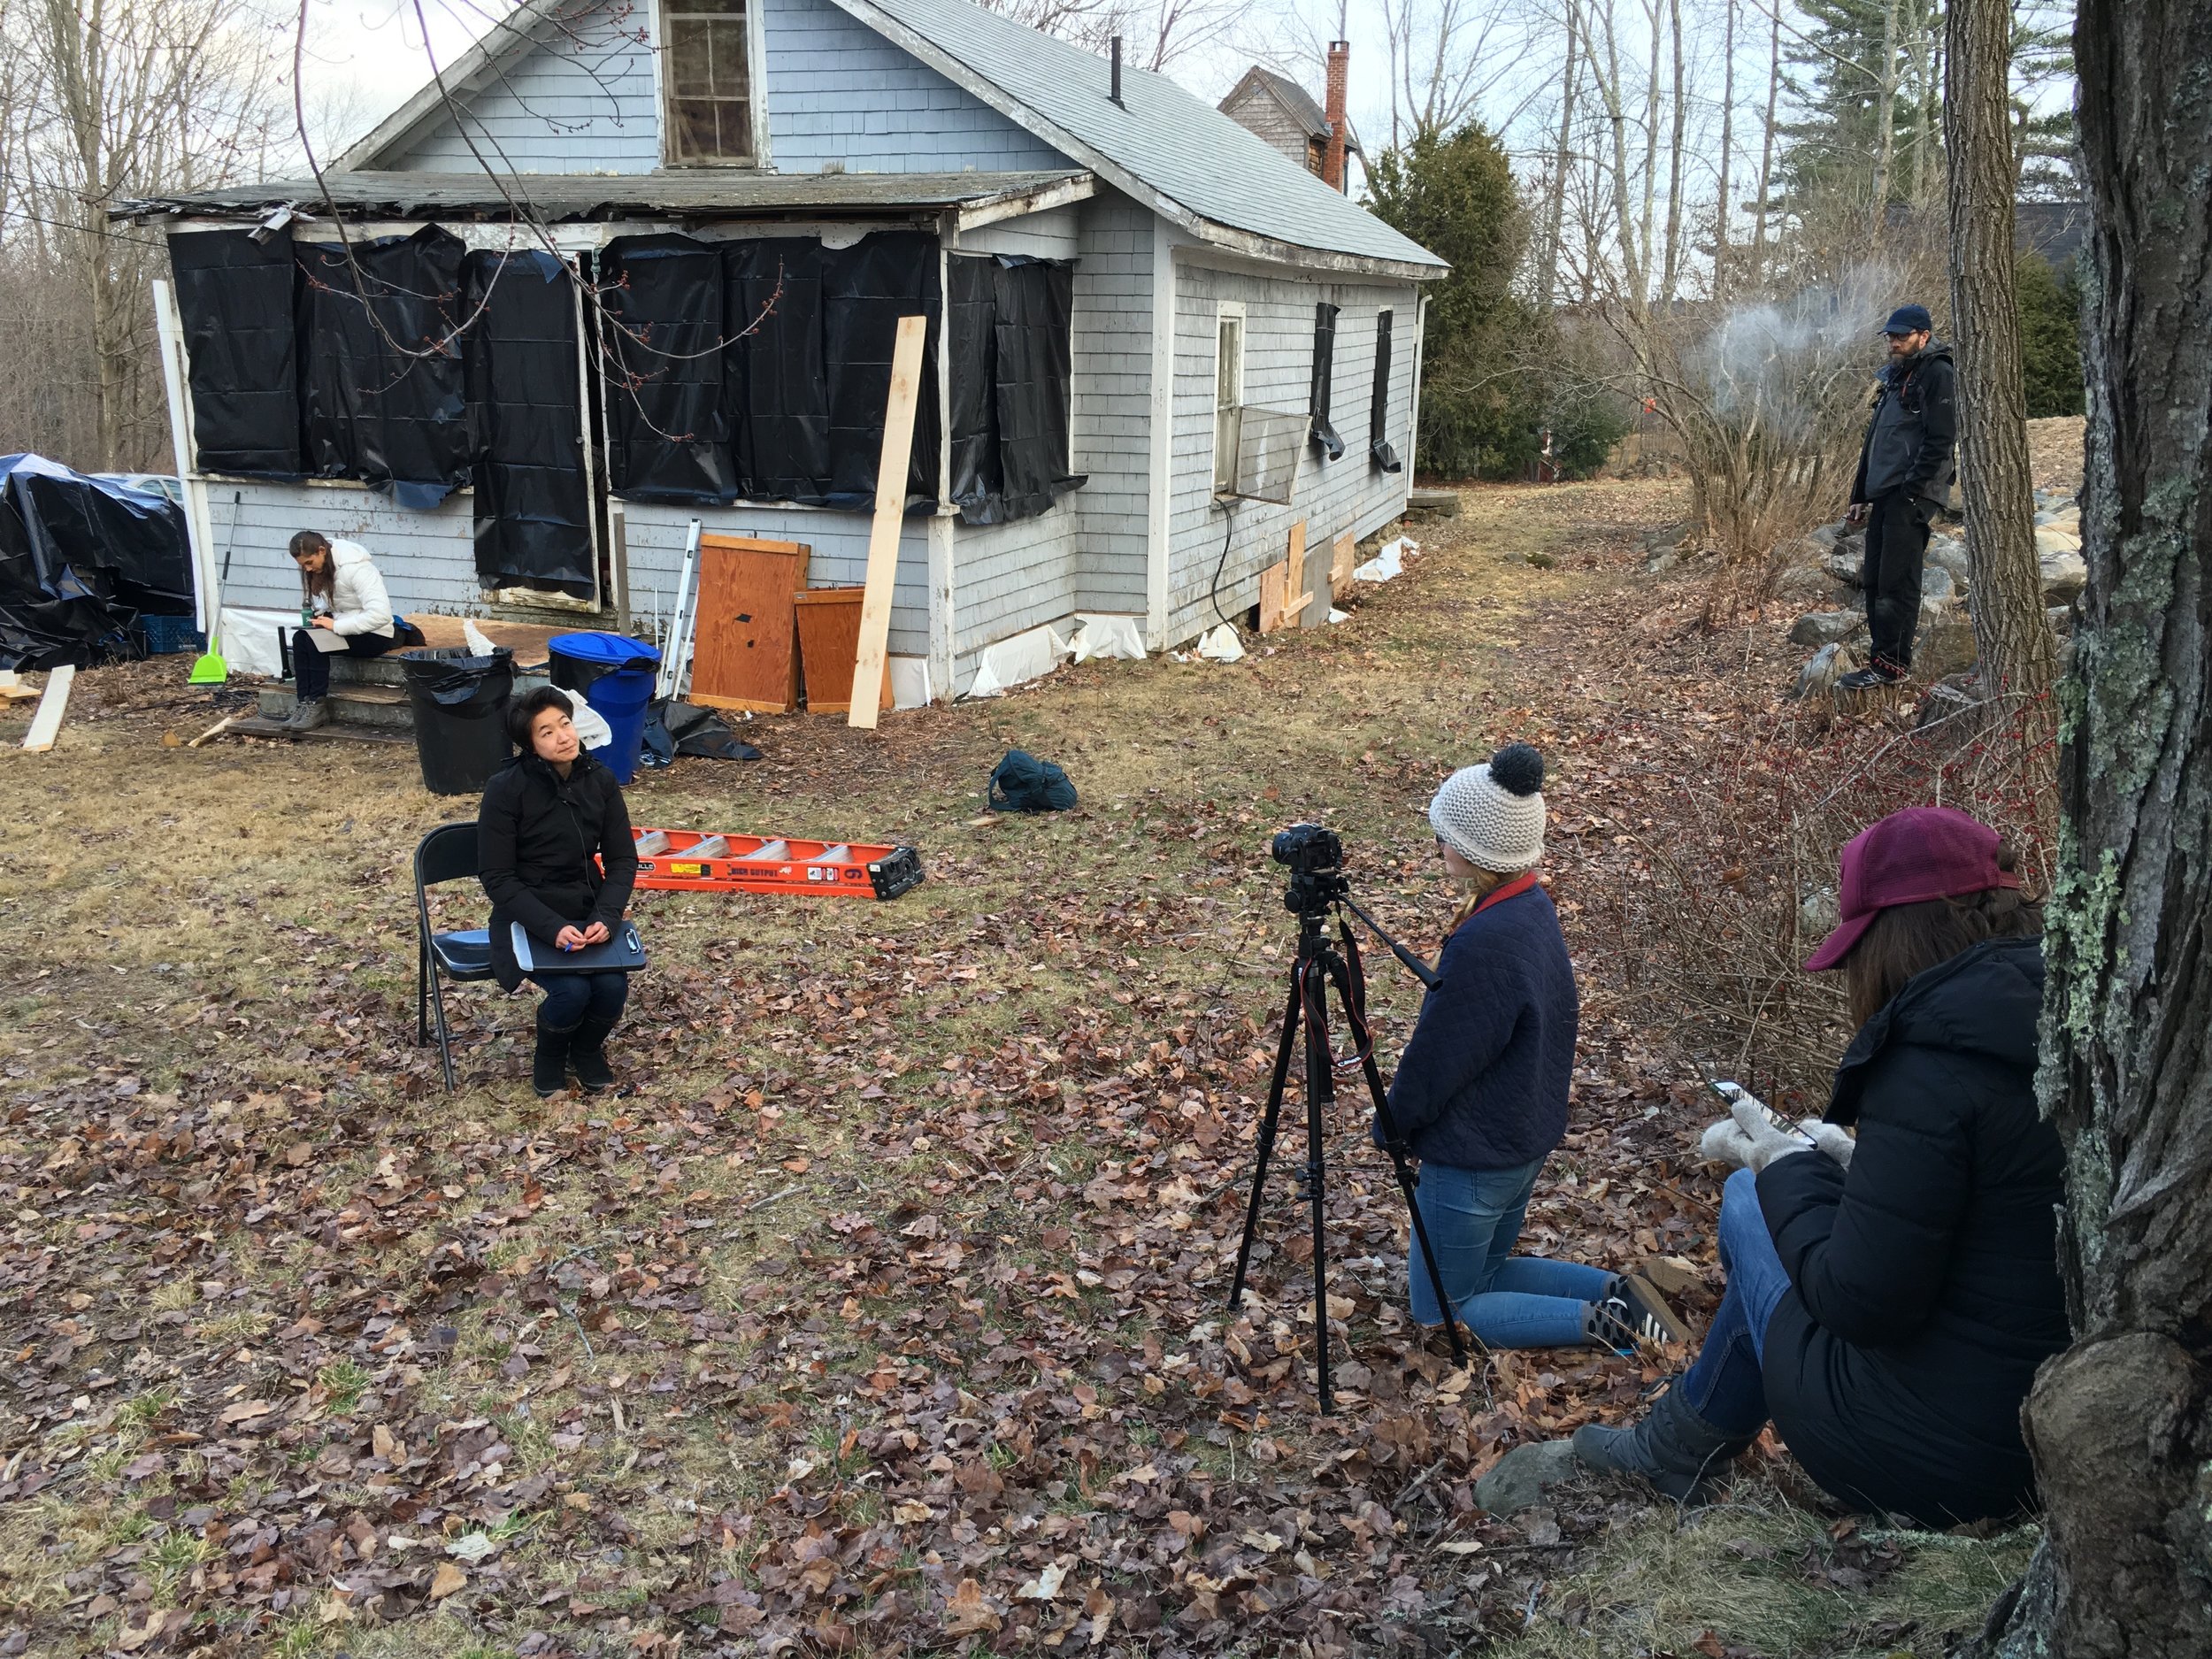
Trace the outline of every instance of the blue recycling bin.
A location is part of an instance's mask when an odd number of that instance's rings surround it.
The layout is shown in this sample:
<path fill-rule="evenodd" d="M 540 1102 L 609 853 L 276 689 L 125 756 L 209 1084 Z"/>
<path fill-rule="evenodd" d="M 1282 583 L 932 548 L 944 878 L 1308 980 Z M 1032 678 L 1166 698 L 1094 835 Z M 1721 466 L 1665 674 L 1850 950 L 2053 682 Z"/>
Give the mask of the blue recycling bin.
<path fill-rule="evenodd" d="M 612 733 L 608 745 L 588 751 L 613 772 L 619 784 L 629 785 L 637 771 L 647 711 L 652 700 L 661 654 L 650 644 L 611 632 L 580 632 L 555 635 L 548 641 L 550 682 L 562 689 L 580 692 L 593 710 L 605 719 Z"/>

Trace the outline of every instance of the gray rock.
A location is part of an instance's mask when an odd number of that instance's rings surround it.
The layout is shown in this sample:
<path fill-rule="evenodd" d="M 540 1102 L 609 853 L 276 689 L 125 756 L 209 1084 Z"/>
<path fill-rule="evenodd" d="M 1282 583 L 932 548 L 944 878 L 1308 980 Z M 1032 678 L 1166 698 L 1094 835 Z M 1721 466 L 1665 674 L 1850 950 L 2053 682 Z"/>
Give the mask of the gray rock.
<path fill-rule="evenodd" d="M 1840 541 L 1824 561 L 1824 568 L 1834 580 L 1853 588 L 1863 586 L 1863 547 L 1858 538 L 1855 537 L 1847 542 Z"/>
<path fill-rule="evenodd" d="M 1913 667 L 1916 675 L 1925 680 L 1942 679 L 1971 668 L 1978 658 L 1971 625 L 1964 614 L 1951 611 L 1934 619 L 1925 614 L 1913 649 Z"/>
<path fill-rule="evenodd" d="M 1856 601 L 1856 590 L 1845 588 L 1836 582 L 1823 565 L 1794 566 L 1779 571 L 1772 579 L 1772 591 L 1775 596 L 1815 609 L 1837 609 Z"/>
<path fill-rule="evenodd" d="M 1860 654 L 1845 644 L 1837 643 L 1823 647 L 1802 667 L 1792 689 L 1787 695 L 1793 701 L 1828 695 L 1843 674 L 1864 664 Z"/>
<path fill-rule="evenodd" d="M 2039 545 L 2039 562 L 2043 589 L 2047 599 L 2070 603 L 2085 588 L 2086 564 L 2080 552 L 2062 549 L 2045 551 Z"/>
<path fill-rule="evenodd" d="M 1568 1440 L 1523 1444 L 1513 1448 L 1476 1482 L 1473 1494 L 1477 1506 L 1494 1516 L 1506 1516 L 1537 1505 L 1548 1491 L 1583 1472 Z"/>
<path fill-rule="evenodd" d="M 1960 597 L 1961 588 L 1947 566 L 1932 562 L 1924 566 L 1922 587 L 1922 603 L 1924 612 L 1932 606 L 1947 607 Z"/>
<path fill-rule="evenodd" d="M 2074 625 L 2076 615 L 2075 608 L 2071 604 L 2047 607 L 2047 616 L 2055 630 L 2062 634 L 2070 633 Z"/>
<path fill-rule="evenodd" d="M 1644 565 L 1646 572 L 1654 575 L 1663 574 L 1674 569 L 1679 561 L 1676 549 L 1669 547 L 1651 552 L 1646 558 Z"/>
<path fill-rule="evenodd" d="M 1867 618 L 1858 611 L 1837 610 L 1809 613 L 1798 618 L 1787 636 L 1792 644 L 1818 648 L 1844 641 L 1864 631 Z"/>
<path fill-rule="evenodd" d="M 1970 576 L 1970 565 L 1963 537 L 1938 537 L 1932 540 L 1927 549 L 1926 563 L 1931 571 L 1939 568 L 1947 572 L 1956 591 L 1962 595 L 1966 592 Z"/>

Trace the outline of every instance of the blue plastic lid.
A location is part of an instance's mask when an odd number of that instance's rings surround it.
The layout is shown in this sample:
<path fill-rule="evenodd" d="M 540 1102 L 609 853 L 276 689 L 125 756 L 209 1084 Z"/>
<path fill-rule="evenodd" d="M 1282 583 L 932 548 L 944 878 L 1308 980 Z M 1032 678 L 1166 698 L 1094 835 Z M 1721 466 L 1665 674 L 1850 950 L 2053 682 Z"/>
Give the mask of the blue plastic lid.
<path fill-rule="evenodd" d="M 553 635 L 548 641 L 548 650 L 579 661 L 616 666 L 623 666 L 641 658 L 657 664 L 661 661 L 659 650 L 647 642 L 609 632 L 580 632 Z"/>

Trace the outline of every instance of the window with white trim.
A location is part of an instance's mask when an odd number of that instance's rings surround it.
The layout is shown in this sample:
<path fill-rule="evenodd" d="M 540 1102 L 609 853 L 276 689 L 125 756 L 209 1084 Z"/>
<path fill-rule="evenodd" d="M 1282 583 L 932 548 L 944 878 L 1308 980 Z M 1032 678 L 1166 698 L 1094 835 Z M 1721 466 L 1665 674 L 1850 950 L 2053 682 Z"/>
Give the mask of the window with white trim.
<path fill-rule="evenodd" d="M 758 159 L 750 10 L 753 0 L 664 0 L 660 16 L 665 159 L 670 165 L 751 165 Z"/>
<path fill-rule="evenodd" d="M 1236 489 L 1243 399 L 1245 313 L 1240 303 L 1222 302 L 1217 322 L 1217 366 L 1215 399 L 1213 489 L 1216 495 L 1232 495 Z"/>

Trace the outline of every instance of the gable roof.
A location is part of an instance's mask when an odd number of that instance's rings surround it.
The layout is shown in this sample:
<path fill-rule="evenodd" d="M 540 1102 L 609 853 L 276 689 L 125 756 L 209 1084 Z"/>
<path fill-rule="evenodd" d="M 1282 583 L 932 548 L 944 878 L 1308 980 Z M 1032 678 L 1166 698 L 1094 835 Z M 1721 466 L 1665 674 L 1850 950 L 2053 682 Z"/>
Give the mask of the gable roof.
<path fill-rule="evenodd" d="M 1202 242 L 1267 260 L 1424 280 L 1443 275 L 1448 265 L 1165 75 L 1125 67 L 1122 105 L 1110 100 L 1110 65 L 1090 51 L 959 0 L 827 0 L 947 79 Z M 338 159 L 340 170 L 373 170 L 425 128 L 446 117 L 446 96 L 460 97 L 496 79 L 507 65 L 538 44 L 549 19 L 574 0 L 526 0 L 474 45 L 426 86 Z"/>
<path fill-rule="evenodd" d="M 1124 67 L 1122 106 L 1110 102 L 1109 64 L 1079 46 L 1040 33 L 963 0 L 831 0 L 838 6 L 1113 185 L 1205 242 L 1264 258 L 1422 280 L 1442 276 L 1448 265 L 1165 75 Z"/>
<path fill-rule="evenodd" d="M 1324 108 L 1298 82 L 1256 63 L 1216 107 L 1235 119 L 1231 108 L 1250 88 L 1272 97 L 1310 138 L 1326 139 L 1331 128 Z M 1348 152 L 1367 158 L 1354 126 L 1347 119 L 1346 146 Z"/>

